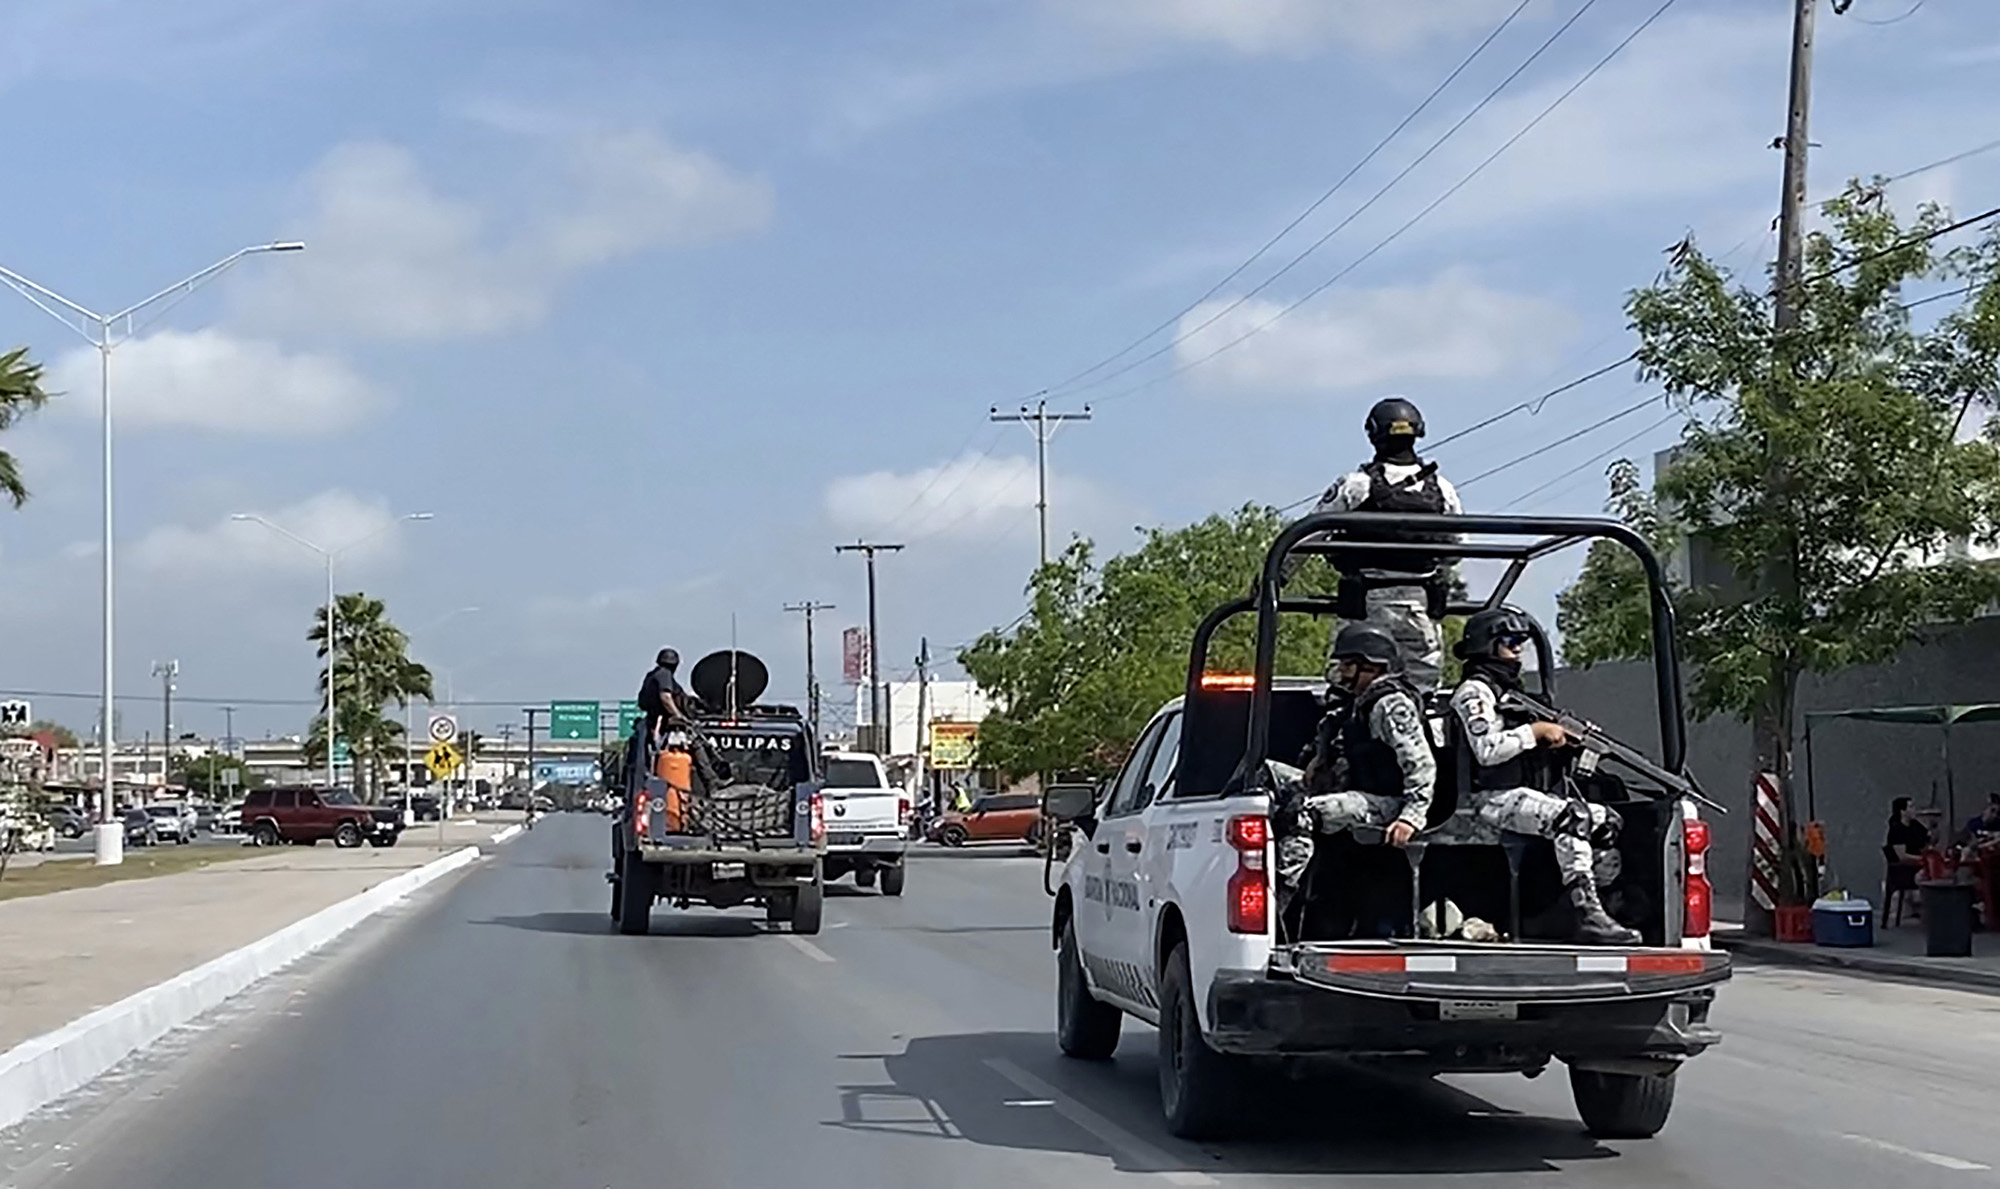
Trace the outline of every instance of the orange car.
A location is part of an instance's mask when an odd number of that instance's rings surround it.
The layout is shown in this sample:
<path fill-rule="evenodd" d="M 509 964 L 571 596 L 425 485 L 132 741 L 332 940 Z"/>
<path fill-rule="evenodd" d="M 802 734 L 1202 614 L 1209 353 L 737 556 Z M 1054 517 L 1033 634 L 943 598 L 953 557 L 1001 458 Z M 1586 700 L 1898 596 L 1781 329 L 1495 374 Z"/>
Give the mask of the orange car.
<path fill-rule="evenodd" d="M 944 845 L 956 847 L 971 842 L 1002 841 L 1021 841 L 1032 845 L 1038 843 L 1043 829 L 1040 797 L 1032 793 L 995 793 L 982 795 L 966 811 L 948 810 L 940 820 L 935 837 Z"/>

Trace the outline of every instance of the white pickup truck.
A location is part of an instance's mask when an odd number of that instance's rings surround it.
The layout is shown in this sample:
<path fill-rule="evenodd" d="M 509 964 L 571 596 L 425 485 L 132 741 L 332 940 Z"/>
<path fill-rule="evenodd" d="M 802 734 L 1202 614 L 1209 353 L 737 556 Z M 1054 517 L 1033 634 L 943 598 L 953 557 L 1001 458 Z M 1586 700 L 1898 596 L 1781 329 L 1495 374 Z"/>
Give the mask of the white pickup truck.
<path fill-rule="evenodd" d="M 899 897 L 904 890 L 906 871 L 905 859 L 912 803 L 907 794 L 891 785 L 879 757 L 861 752 L 827 752 L 823 759 L 824 775 L 821 793 L 825 808 L 826 844 L 823 875 L 828 882 L 851 872 L 860 888 L 874 885 L 879 877 L 882 894 Z"/>
<path fill-rule="evenodd" d="M 1482 837 L 1454 807 L 1455 766 L 1443 734 L 1439 803 L 1419 844 L 1399 852 L 1372 836 L 1324 839 L 1301 887 L 1281 908 L 1274 880 L 1273 806 L 1284 765 L 1297 759 L 1323 713 L 1321 681 L 1273 678 L 1279 611 L 1331 615 L 1333 600 L 1280 598 L 1278 580 L 1285 551 L 1382 515 L 1321 514 L 1285 530 L 1274 547 L 1257 597 L 1218 608 L 1197 630 L 1187 694 L 1165 705 L 1140 734 L 1119 775 L 1096 795 L 1072 787 L 1049 796 L 1048 813 L 1077 830 L 1055 894 L 1051 939 L 1057 952 L 1058 1046 L 1071 1058 L 1110 1058 L 1126 1014 L 1158 1026 L 1160 1099 L 1170 1132 L 1188 1138 L 1224 1137 L 1240 1120 L 1246 1079 L 1275 1064 L 1351 1062 L 1429 1072 L 1542 1072 L 1553 1059 L 1568 1065 L 1574 1100 L 1589 1130 L 1602 1137 L 1649 1137 L 1667 1122 L 1678 1065 L 1721 1040 L 1707 1020 L 1715 988 L 1730 975 L 1727 955 L 1708 947 L 1707 828 L 1690 797 L 1630 784 L 1595 770 L 1595 755 L 1576 756 L 1574 778 L 1614 805 L 1625 821 L 1617 848 L 1624 869 L 1606 900 L 1645 940 L 1635 948 L 1564 944 L 1561 926 L 1537 925 L 1561 905 L 1549 844 L 1517 835 Z M 1636 549 L 1657 581 L 1658 563 L 1639 540 L 1610 522 L 1459 517 L 1451 528 L 1531 537 L 1469 556 L 1541 555 L 1553 539 L 1609 538 Z M 1208 673 L 1209 642 L 1225 620 L 1254 610 L 1260 620 L 1254 673 Z M 1661 599 L 1662 747 L 1667 774 L 1681 772 L 1681 712 L 1668 609 Z M 1451 926 L 1443 902 L 1499 927 L 1472 941 Z"/>

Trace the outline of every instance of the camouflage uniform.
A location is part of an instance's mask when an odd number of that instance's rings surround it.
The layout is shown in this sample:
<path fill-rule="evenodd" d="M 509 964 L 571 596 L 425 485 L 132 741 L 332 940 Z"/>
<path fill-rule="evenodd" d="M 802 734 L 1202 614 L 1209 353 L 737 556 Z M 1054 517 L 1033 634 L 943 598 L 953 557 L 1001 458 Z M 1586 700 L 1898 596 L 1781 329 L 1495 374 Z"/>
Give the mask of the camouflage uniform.
<path fill-rule="evenodd" d="M 1421 692 L 1438 688 L 1442 669 L 1442 640 L 1439 626 L 1431 615 L 1431 592 L 1422 580 L 1404 586 L 1386 581 L 1396 577 L 1423 578 L 1370 567 L 1359 571 L 1367 586 L 1364 596 L 1365 619 L 1387 630 L 1400 646 L 1406 675 Z M 1412 494 L 1414 502 L 1426 505 L 1421 510 L 1451 514 L 1463 513 L 1460 498 L 1449 481 L 1433 472 L 1426 476 L 1423 464 L 1373 463 L 1345 475 L 1323 494 L 1313 512 L 1318 513 L 1382 510 L 1381 483 Z M 1449 580 L 1449 568 L 1438 580 Z M 1329 656 L 1328 669 L 1334 668 Z"/>
<path fill-rule="evenodd" d="M 1472 809 L 1480 822 L 1497 830 L 1550 839 L 1565 883 L 1584 878 L 1597 884 L 1600 871 L 1616 876 L 1615 864 L 1597 865 L 1590 838 L 1615 830 L 1616 815 L 1606 806 L 1590 804 L 1521 784 L 1517 761 L 1538 746 L 1530 724 L 1508 725 L 1499 708 L 1497 691 L 1485 680 L 1475 677 L 1461 683 L 1450 701 L 1476 765 Z"/>
<path fill-rule="evenodd" d="M 1299 806 L 1279 846 L 1279 873 L 1282 884 L 1295 887 L 1312 856 L 1314 834 L 1334 834 L 1359 827 L 1385 828 L 1400 820 L 1421 831 L 1425 826 L 1436 781 L 1435 760 L 1414 690 L 1399 677 L 1380 677 L 1359 696 L 1338 741 L 1346 761 L 1348 790 L 1322 793 L 1307 791 L 1288 802 Z"/>

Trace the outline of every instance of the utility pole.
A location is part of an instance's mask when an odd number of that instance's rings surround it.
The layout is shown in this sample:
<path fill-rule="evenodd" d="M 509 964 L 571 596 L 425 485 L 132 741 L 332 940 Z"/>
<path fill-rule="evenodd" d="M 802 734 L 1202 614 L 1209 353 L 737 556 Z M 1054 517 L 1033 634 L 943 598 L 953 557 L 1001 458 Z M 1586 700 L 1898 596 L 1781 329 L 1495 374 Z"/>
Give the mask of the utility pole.
<path fill-rule="evenodd" d="M 808 696 L 808 714 L 814 737 L 818 738 L 820 734 L 820 694 L 816 675 L 814 617 L 819 611 L 836 609 L 834 604 L 817 602 L 810 599 L 800 603 L 784 605 L 783 610 L 790 613 L 802 613 L 804 617 L 806 648 L 806 680 Z"/>
<path fill-rule="evenodd" d="M 1041 566 L 1047 566 L 1049 559 L 1047 477 L 1047 447 L 1055 430 L 1065 423 L 1090 421 L 1092 415 L 1090 407 L 1086 404 L 1080 412 L 1049 412 L 1046 399 L 1040 399 L 1032 410 L 1024 404 L 1017 413 L 1001 414 L 995 406 L 989 410 L 989 419 L 994 422 L 1023 423 L 1031 426 L 1036 438 L 1038 490 L 1037 504 L 1040 545 L 1039 556 Z"/>
<path fill-rule="evenodd" d="M 173 736 L 172 729 L 172 697 L 174 689 L 173 682 L 179 671 L 177 659 L 156 663 L 152 666 L 152 675 L 161 679 L 163 687 L 163 756 L 162 787 L 167 783 L 171 760 Z"/>
<path fill-rule="evenodd" d="M 1809 125 L 1814 27 L 1818 0 L 1794 0 L 1787 123 L 1781 143 L 1784 155 L 1774 299 L 1775 350 L 1779 367 L 1787 367 L 1792 355 L 1788 333 L 1798 326 L 1809 151 Z M 1784 744 L 1793 708 L 1781 687 L 1753 727 L 1758 772 L 1775 776 L 1784 811 L 1781 829 L 1789 833 L 1796 828 L 1790 784 L 1791 765 Z M 1797 541 L 1788 532 L 1768 562 L 1763 578 L 1767 596 L 1791 603 L 1797 594 Z M 1760 849 L 1752 843 L 1746 875 L 1746 924 L 1752 933 L 1769 937 L 1775 930 L 1774 914 L 1760 902 L 1758 870 Z M 1785 523 L 1793 483 L 1786 458 L 1772 450 L 1767 457 L 1769 479 L 1768 496 L 1781 511 L 1780 523 Z M 1774 390 L 1773 401 L 1781 413 L 1790 407 L 1790 395 L 1782 381 Z M 1775 872 L 1767 872 L 1771 884 L 1776 885 Z"/>
<path fill-rule="evenodd" d="M 920 651 L 916 659 L 918 682 L 918 697 L 915 732 L 913 783 L 912 793 L 913 799 L 922 798 L 922 804 L 930 801 L 925 789 L 928 748 L 927 720 L 929 711 L 928 694 L 930 657 L 927 637 L 921 637 Z"/>
<path fill-rule="evenodd" d="M 231 704 L 220 707 L 225 717 L 224 751 L 228 756 L 235 757 L 237 750 L 233 727 L 233 717 L 237 708 Z"/>
<path fill-rule="evenodd" d="M 878 552 L 897 552 L 905 547 L 901 545 L 863 542 L 835 547 L 836 553 L 860 552 L 865 556 L 867 573 L 869 635 L 868 642 L 868 676 L 873 752 L 878 755 L 885 754 L 886 733 L 882 715 L 879 664 L 880 648 L 877 615 L 875 557 Z"/>
<path fill-rule="evenodd" d="M 527 770 L 526 783 L 527 805 L 532 811 L 534 792 L 534 769 L 537 716 L 548 712 L 548 707 L 529 707 L 523 709 L 527 719 L 526 730 L 526 748 Z"/>

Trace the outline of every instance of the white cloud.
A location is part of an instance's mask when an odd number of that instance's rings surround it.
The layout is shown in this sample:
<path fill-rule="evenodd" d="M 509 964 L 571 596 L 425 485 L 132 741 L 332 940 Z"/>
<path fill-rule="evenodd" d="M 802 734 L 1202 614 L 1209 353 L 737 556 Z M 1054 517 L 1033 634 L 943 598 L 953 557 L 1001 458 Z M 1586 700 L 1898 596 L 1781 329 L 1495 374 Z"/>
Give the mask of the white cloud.
<path fill-rule="evenodd" d="M 949 461 L 907 472 L 882 471 L 836 478 L 826 488 L 823 504 L 830 523 L 839 531 L 858 533 L 903 533 L 913 540 L 934 537 L 985 538 L 1033 530 L 1037 492 L 1035 462 L 1030 458 L 967 454 Z M 1052 524 L 1052 534 L 1099 518 L 1109 505 L 1104 493 L 1085 480 L 1056 473 L 1050 480 L 1052 506 L 1060 510 L 1061 525 Z"/>
<path fill-rule="evenodd" d="M 324 355 L 288 352 L 268 341 L 238 337 L 213 328 L 189 332 L 167 331 L 129 341 L 112 353 L 110 378 L 114 421 L 123 426 L 182 426 L 248 433 L 287 435 L 326 432 L 352 425 L 383 403 L 381 395 L 341 361 Z M 97 353 L 85 347 L 62 356 L 51 369 L 52 387 L 64 394 L 59 406 L 73 415 L 98 415 L 99 361 Z"/>
<path fill-rule="evenodd" d="M 629 132 L 588 136 L 574 154 L 578 208 L 551 219 L 547 234 L 548 249 L 555 264 L 567 268 L 591 267 L 638 251 L 685 246 L 749 233 L 767 224 L 773 212 L 773 196 L 767 183 L 738 173 L 702 152 L 679 148 L 648 132 Z"/>
<path fill-rule="evenodd" d="M 1217 318 L 1228 302 L 1209 302 L 1185 315 L 1180 326 L 1187 337 L 1175 347 L 1176 363 L 1190 363 L 1243 339 L 1189 373 L 1197 381 L 1212 387 L 1279 392 L 1334 392 L 1373 387 L 1388 382 L 1485 378 L 1550 363 L 1574 324 L 1570 315 L 1553 301 L 1485 287 L 1463 270 L 1453 269 L 1426 284 L 1340 291 L 1271 322 L 1282 305 L 1254 299 Z M 1268 323 L 1268 327 L 1244 340 L 1243 335 Z M 1213 316 L 1213 324 L 1194 330 Z"/>
<path fill-rule="evenodd" d="M 408 149 L 376 142 L 344 145 L 330 152 L 306 182 L 310 214 L 301 233 L 310 250 L 261 275 L 247 288 L 244 315 L 306 332 L 406 342 L 489 335 L 538 324 L 561 285 L 580 271 L 648 250 L 685 246 L 745 233 L 768 222 L 772 205 L 769 187 L 700 153 L 675 147 L 648 132 L 586 135 L 573 150 L 568 179 L 552 191 L 561 196 L 511 229 L 496 229 L 487 208 L 439 193 Z"/>
<path fill-rule="evenodd" d="M 1491 22 L 1508 8 L 1507 0 L 1460 0 L 1451 4 L 1433 0 L 1328 0 L 1051 0 L 1051 6 L 1069 19 L 1123 37 L 1141 40 L 1217 45 L 1244 56 L 1303 56 L 1336 41 L 1370 53 L 1399 50 L 1439 37 L 1460 33 Z"/>
<path fill-rule="evenodd" d="M 239 577 L 262 574 L 297 575 L 323 573 L 323 557 L 262 524 L 223 517 L 203 528 L 167 525 L 152 530 L 133 547 L 133 555 L 140 569 L 163 577 L 208 580 L 221 576 Z M 403 523 L 383 499 L 365 499 L 341 490 L 329 490 L 290 506 L 257 514 L 321 548 L 340 551 L 336 564 L 341 569 L 386 564 L 401 556 Z"/>

